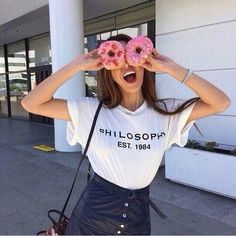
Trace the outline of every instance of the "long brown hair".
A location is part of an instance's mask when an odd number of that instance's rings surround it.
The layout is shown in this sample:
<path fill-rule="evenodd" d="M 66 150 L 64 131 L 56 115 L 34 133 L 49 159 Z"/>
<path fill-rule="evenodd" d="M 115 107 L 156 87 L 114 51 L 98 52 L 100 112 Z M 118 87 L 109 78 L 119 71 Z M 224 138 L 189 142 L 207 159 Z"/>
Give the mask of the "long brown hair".
<path fill-rule="evenodd" d="M 144 78 L 142 86 L 142 91 L 144 99 L 146 100 L 148 105 L 158 112 L 165 115 L 172 115 L 181 112 L 196 101 L 200 99 L 200 97 L 195 97 L 188 100 L 184 102 L 174 111 L 168 111 L 165 101 L 168 99 L 174 99 L 170 98 L 159 99 L 156 93 L 155 84 L 155 76 L 153 76 L 154 73 L 144 69 Z M 98 71 L 98 97 L 103 100 L 105 105 L 109 108 L 113 108 L 119 105 L 122 99 L 122 95 L 118 86 L 112 78 L 111 71 L 104 68 Z M 130 36 L 123 34 L 119 34 L 106 39 L 111 40 L 122 41 L 127 42 L 132 39 Z M 158 106 L 158 102 L 164 103 L 165 110 Z M 198 128 L 196 129 L 200 132 Z"/>

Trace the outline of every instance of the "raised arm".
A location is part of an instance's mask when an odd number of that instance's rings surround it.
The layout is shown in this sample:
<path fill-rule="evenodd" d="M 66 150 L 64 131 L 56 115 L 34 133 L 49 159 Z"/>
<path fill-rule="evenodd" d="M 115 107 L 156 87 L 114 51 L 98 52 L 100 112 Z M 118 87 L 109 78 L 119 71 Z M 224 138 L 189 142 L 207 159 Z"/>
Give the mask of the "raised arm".
<path fill-rule="evenodd" d="M 81 55 L 75 58 L 70 62 L 51 75 L 38 85 L 25 96 L 21 102 L 22 106 L 29 112 L 36 114 L 53 118 L 61 119 L 66 120 L 71 120 L 67 107 L 67 101 L 64 99 L 58 99 L 52 98 L 57 89 L 64 83 L 72 77 L 77 73 L 81 71 L 99 70 L 103 67 L 100 61 L 100 57 L 97 53 L 97 49 L 85 54 Z"/>
<path fill-rule="evenodd" d="M 186 126 L 190 121 L 195 120 L 218 113 L 220 113 L 227 109 L 230 106 L 231 102 L 230 98 L 220 89 L 211 83 L 197 75 L 194 72 L 184 84 L 194 91 L 195 93 L 199 95 L 200 99 L 196 102 L 190 115 L 188 121 L 187 119 Z M 188 70 L 171 59 L 161 54 L 154 49 L 153 50 L 153 55 L 149 56 L 146 61 L 142 66 L 148 70 L 155 72 L 163 72 L 169 74 L 179 81 L 182 81 L 187 71 Z"/>

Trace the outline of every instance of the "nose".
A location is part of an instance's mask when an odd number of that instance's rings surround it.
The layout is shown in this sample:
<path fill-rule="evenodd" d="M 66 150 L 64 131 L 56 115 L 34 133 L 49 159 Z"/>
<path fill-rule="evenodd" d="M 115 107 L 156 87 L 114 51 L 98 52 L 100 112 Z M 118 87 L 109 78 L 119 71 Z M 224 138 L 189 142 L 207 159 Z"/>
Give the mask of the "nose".
<path fill-rule="evenodd" d="M 125 63 L 122 67 L 122 69 L 127 69 L 129 65 L 128 64 L 126 61 Z"/>

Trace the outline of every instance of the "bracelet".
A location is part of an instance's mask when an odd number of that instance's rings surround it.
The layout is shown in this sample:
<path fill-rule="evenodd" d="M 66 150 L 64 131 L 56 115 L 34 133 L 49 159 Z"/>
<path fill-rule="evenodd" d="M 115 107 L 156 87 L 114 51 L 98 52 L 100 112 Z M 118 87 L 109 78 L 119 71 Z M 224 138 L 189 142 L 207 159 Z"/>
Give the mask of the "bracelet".
<path fill-rule="evenodd" d="M 185 83 L 189 78 L 192 74 L 193 73 L 192 70 L 188 69 L 186 74 L 184 78 L 181 82 L 181 83 Z"/>

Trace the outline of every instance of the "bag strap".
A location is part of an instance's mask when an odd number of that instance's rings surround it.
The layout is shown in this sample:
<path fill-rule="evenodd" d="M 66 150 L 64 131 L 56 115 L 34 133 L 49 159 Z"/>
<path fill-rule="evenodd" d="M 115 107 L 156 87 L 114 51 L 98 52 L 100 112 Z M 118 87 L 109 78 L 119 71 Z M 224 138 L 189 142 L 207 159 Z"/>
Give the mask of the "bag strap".
<path fill-rule="evenodd" d="M 90 161 L 88 165 L 87 178 L 87 184 L 91 179 L 91 165 Z"/>
<path fill-rule="evenodd" d="M 85 148 L 80 161 L 74 178 L 69 194 L 65 203 L 63 209 L 59 218 L 58 222 L 60 222 L 64 215 L 65 210 L 69 200 L 74 187 L 75 183 L 78 173 L 80 167 L 83 161 L 86 156 L 87 151 L 91 140 L 96 123 L 98 116 L 99 113 L 101 109 L 103 102 L 102 100 L 101 100 L 95 114 L 93 121 L 88 138 Z"/>

